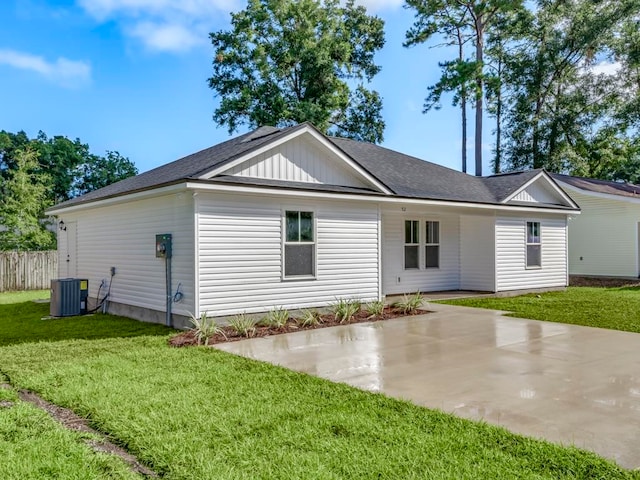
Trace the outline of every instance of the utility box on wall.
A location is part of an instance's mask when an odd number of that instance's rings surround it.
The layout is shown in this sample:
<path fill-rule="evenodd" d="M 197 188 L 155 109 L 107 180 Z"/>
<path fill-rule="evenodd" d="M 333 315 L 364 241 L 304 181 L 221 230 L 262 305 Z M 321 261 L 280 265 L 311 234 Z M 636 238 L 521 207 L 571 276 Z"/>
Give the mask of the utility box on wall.
<path fill-rule="evenodd" d="M 156 234 L 156 258 L 171 258 L 172 254 L 172 234 Z"/>
<path fill-rule="evenodd" d="M 79 279 L 69 278 L 67 279 L 57 279 L 51 280 L 51 288 L 50 315 L 56 317 L 83 315 L 87 313 L 88 283 L 88 279 Z"/>

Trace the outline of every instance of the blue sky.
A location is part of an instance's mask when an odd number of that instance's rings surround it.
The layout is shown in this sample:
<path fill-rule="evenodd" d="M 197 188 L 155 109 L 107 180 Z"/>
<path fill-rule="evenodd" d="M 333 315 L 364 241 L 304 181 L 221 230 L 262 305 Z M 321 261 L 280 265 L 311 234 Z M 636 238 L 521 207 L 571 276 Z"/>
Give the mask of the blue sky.
<path fill-rule="evenodd" d="M 15 132 L 23 129 L 31 137 L 41 129 L 50 136 L 63 135 L 88 143 L 93 153 L 102 154 L 107 150 L 116 150 L 131 159 L 142 172 L 230 138 L 227 129 L 216 126 L 211 117 L 217 102 L 206 81 L 211 74 L 212 48 L 208 39 L 208 32 L 229 28 L 229 13 L 244 8 L 244 0 L 1 0 L 0 11 L 3 26 L 0 30 L 0 129 Z M 427 87 L 439 78 L 438 63 L 452 54 L 445 49 L 422 46 L 407 49 L 402 47 L 405 32 L 412 22 L 412 13 L 402 7 L 402 0 L 362 0 L 369 10 L 386 21 L 386 45 L 375 59 L 383 68 L 372 84 L 383 96 L 386 126 L 384 146 L 460 170 L 460 123 L 458 110 L 445 104 L 444 109 L 421 114 Z M 483 173 L 489 173 L 492 123 L 486 121 Z M 473 147 L 469 142 L 469 171 L 473 173 Z M 470 112 L 469 139 L 473 138 L 472 112 Z"/>

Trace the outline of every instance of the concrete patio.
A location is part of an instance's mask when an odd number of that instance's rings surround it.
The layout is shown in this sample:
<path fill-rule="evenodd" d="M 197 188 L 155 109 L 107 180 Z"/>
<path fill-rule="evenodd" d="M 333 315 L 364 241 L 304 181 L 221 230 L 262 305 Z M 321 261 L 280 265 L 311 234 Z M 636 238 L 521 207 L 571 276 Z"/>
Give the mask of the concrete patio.
<path fill-rule="evenodd" d="M 505 317 L 500 312 L 435 304 L 429 304 L 430 314 L 387 321 L 341 326 L 216 345 L 220 350 L 271 363 L 371 391 L 379 392 L 472 419 L 481 419 L 519 433 L 591 450 L 629 468 L 640 468 L 640 334 Z"/>

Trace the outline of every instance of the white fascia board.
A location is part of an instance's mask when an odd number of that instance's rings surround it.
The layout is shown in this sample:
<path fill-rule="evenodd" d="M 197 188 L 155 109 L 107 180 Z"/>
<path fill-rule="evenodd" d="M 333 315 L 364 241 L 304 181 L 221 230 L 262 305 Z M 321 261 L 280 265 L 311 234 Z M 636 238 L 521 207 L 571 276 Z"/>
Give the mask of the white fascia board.
<path fill-rule="evenodd" d="M 575 208 L 580 208 L 551 178 L 551 177 L 542 170 L 540 173 L 527 182 L 508 197 L 501 203 L 506 203 L 510 201 L 520 193 L 537 181 L 541 178 L 544 178 L 549 186 L 569 205 Z"/>
<path fill-rule="evenodd" d="M 124 203 L 131 201 L 155 197 L 187 190 L 187 183 L 183 182 L 181 183 L 167 186 L 113 197 L 71 205 L 67 207 L 52 207 L 45 211 L 45 215 L 59 215 L 85 209 L 114 205 Z"/>
<path fill-rule="evenodd" d="M 419 205 L 479 209 L 495 211 L 502 211 L 546 213 L 569 215 L 579 214 L 580 210 L 557 209 L 546 207 L 531 207 L 525 206 L 458 202 L 442 200 L 435 200 L 376 195 L 363 195 L 317 191 L 307 191 L 279 188 L 281 189 L 260 187 L 216 184 L 207 184 L 190 182 L 186 184 L 187 189 L 211 192 L 229 193 L 263 194 L 290 197 L 297 197 L 359 201 L 392 204 Z"/>
<path fill-rule="evenodd" d="M 232 161 L 207 172 L 197 178 L 204 180 L 208 180 L 227 171 L 238 165 L 243 163 L 252 158 L 285 143 L 297 137 L 306 133 L 312 136 L 333 154 L 339 158 L 353 170 L 362 177 L 370 184 L 385 194 L 394 194 L 389 189 L 377 180 L 329 141 L 317 131 L 309 126 L 304 127 L 294 131 L 289 134 L 284 136 L 257 149 Z"/>
<path fill-rule="evenodd" d="M 558 180 L 558 183 L 561 184 L 563 189 L 566 188 L 569 190 L 588 196 L 599 198 L 614 200 L 623 202 L 636 203 L 640 203 L 640 194 L 638 198 L 619 195 L 605 193 L 599 192 L 595 192 L 579 188 L 574 186 Z"/>

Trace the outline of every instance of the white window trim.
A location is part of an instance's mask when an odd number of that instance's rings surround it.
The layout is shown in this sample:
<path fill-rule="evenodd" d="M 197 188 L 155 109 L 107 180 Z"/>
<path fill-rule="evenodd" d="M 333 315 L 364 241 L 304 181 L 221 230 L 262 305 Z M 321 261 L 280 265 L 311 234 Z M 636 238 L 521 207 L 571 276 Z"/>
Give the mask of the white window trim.
<path fill-rule="evenodd" d="M 425 241 L 424 248 L 425 252 L 424 265 L 425 270 L 439 270 L 441 262 L 441 244 L 440 240 L 441 234 L 440 229 L 441 231 L 441 224 L 440 220 L 430 220 L 428 219 L 424 221 L 425 231 Z M 426 267 L 426 246 L 438 246 L 438 267 Z M 428 222 L 437 223 L 438 225 L 438 243 L 427 243 L 427 236 L 426 232 L 427 228 L 426 226 Z"/>
<path fill-rule="evenodd" d="M 525 223 L 525 270 L 538 270 L 542 269 L 542 222 L 539 220 L 526 220 Z M 529 266 L 528 257 L 528 247 L 531 246 L 536 246 L 536 245 L 540 247 L 540 265 L 533 265 Z M 530 243 L 528 240 L 528 225 L 531 223 L 537 223 L 539 232 L 539 242 L 535 243 Z"/>
<path fill-rule="evenodd" d="M 403 246 L 403 261 L 402 266 L 404 271 L 414 271 L 421 270 L 421 257 L 422 259 L 421 250 L 421 241 L 420 228 L 421 220 L 413 218 L 404 218 L 402 224 Z M 405 228 L 406 230 L 406 222 L 416 222 L 417 224 L 418 243 L 406 243 Z M 417 261 L 417 267 L 413 268 L 414 267 L 408 268 L 406 266 L 406 247 L 417 247 L 418 256 Z"/>
<path fill-rule="evenodd" d="M 315 209 L 298 205 L 295 205 L 283 207 L 281 211 L 281 280 L 285 282 L 290 282 L 312 280 L 317 279 L 318 265 L 317 257 L 318 259 L 317 216 Z M 305 245 L 313 245 L 313 275 L 306 275 L 286 276 L 285 270 L 286 260 L 286 244 Z M 286 211 L 305 212 L 310 212 L 313 216 L 313 242 L 287 242 L 286 237 Z"/>

